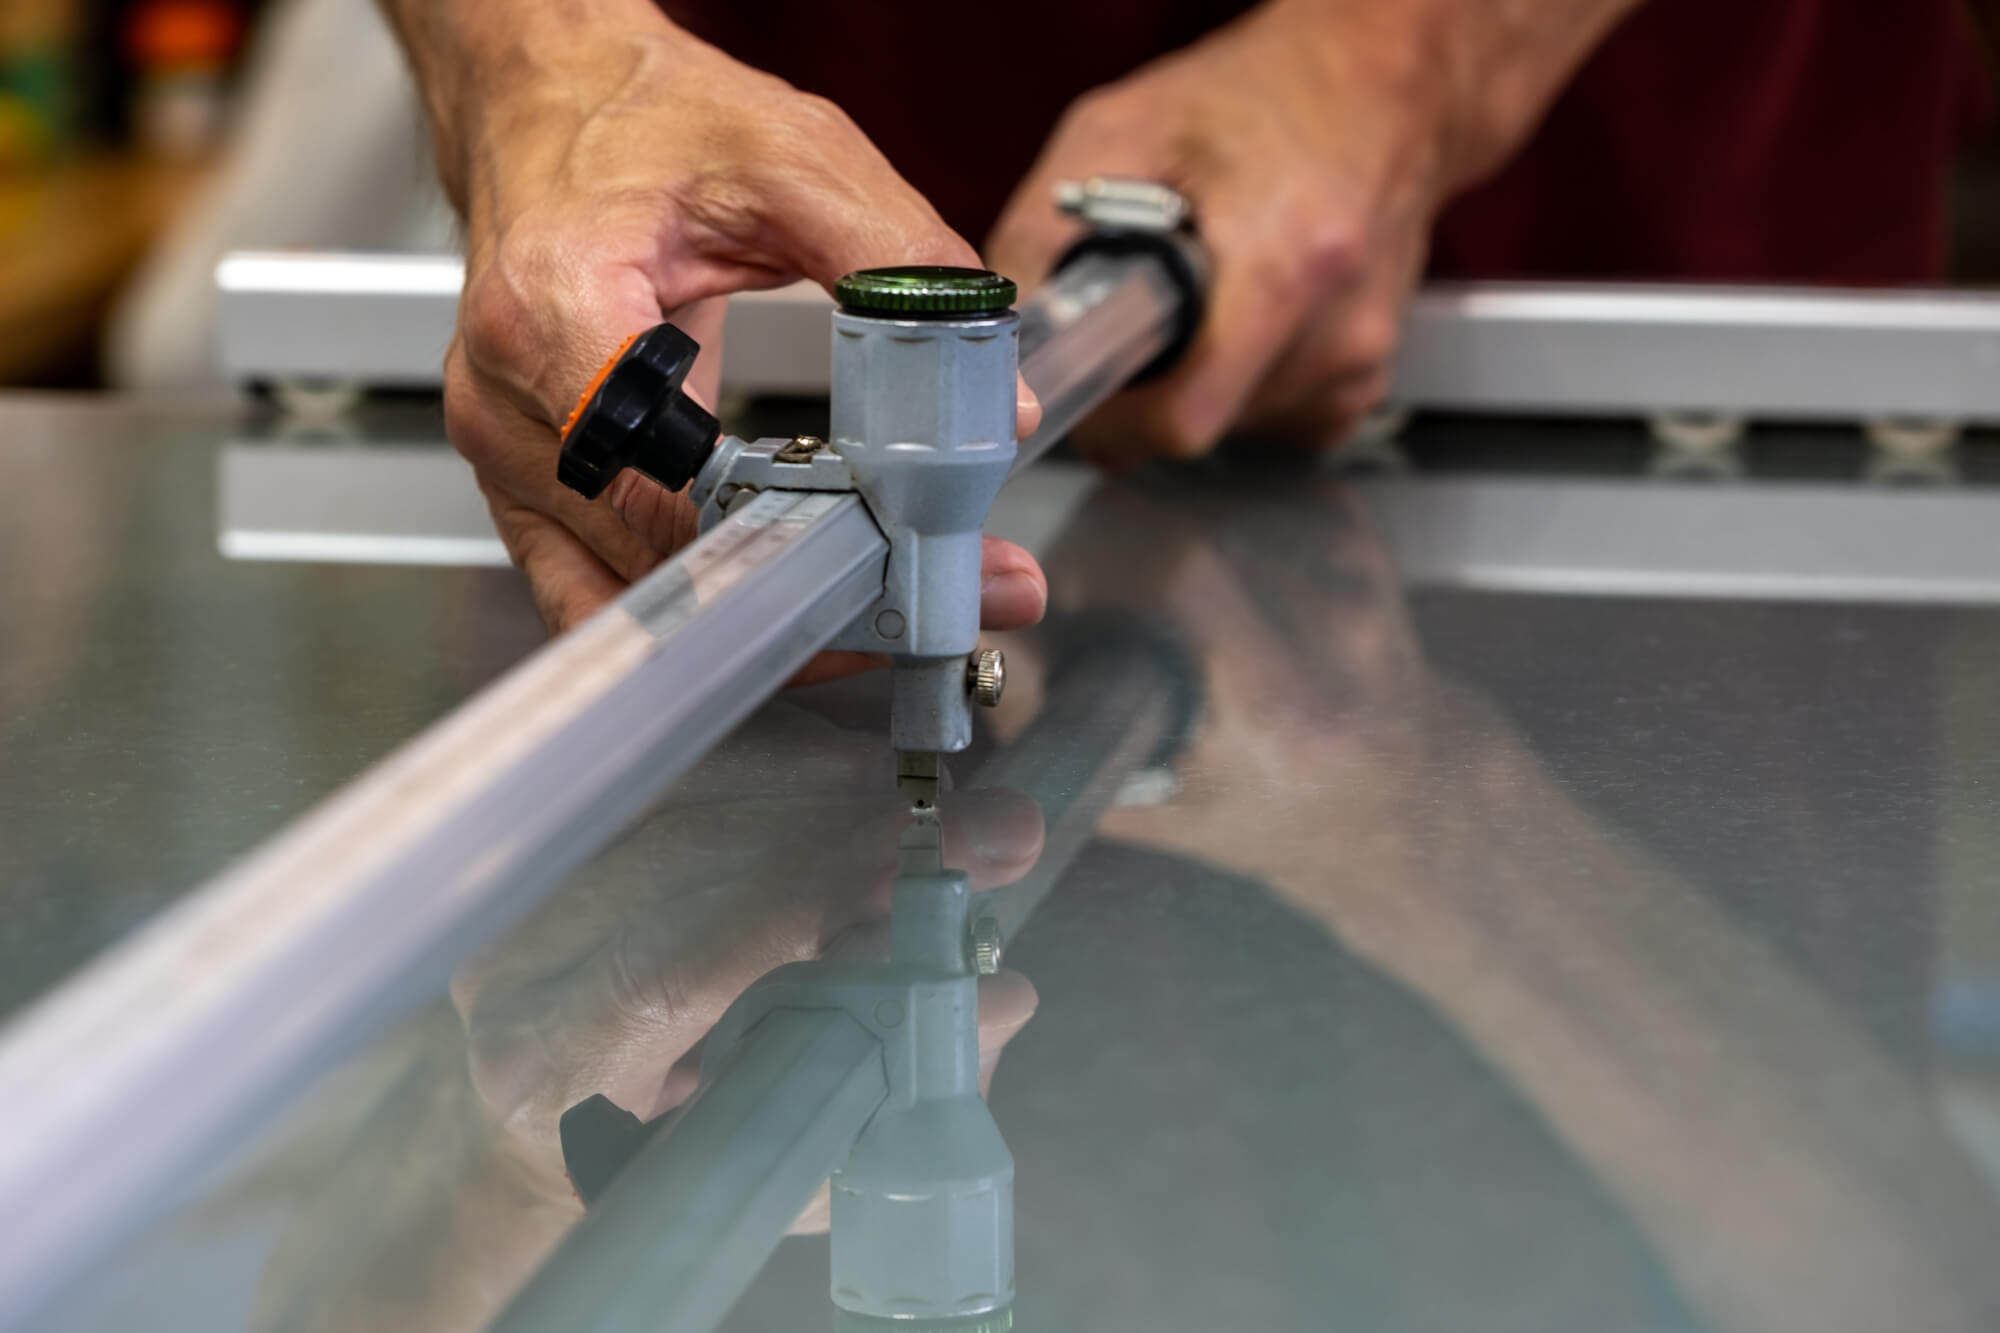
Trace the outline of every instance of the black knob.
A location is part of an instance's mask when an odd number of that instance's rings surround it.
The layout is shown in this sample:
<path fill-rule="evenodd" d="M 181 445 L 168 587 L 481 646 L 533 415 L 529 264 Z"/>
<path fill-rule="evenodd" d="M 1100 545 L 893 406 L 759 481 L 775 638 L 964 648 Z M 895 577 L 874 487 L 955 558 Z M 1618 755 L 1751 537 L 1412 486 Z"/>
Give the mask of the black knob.
<path fill-rule="evenodd" d="M 721 435 L 718 420 L 685 394 L 683 384 L 699 352 L 698 344 L 674 325 L 663 323 L 631 339 L 613 356 L 587 389 L 563 429 L 557 476 L 561 483 L 588 498 L 596 499 L 627 466 L 677 492 L 697 474 Z"/>

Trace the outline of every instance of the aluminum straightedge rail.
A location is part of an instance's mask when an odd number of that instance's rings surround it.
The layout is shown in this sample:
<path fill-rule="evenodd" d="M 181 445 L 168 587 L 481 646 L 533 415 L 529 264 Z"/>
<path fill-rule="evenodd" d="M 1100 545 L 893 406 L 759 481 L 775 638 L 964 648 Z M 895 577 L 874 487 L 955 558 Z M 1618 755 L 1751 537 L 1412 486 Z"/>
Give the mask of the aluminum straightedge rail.
<path fill-rule="evenodd" d="M 11 1324 L 197 1180 L 237 1139 L 286 1102 L 322 1064 L 425 995 L 442 971 L 496 934 L 642 810 L 878 594 L 887 545 L 857 497 L 774 493 L 759 498 L 576 630 L 552 643 L 30 1010 L 0 1038 L 0 1096 L 10 1131 L 0 1142 L 0 1325 Z"/>

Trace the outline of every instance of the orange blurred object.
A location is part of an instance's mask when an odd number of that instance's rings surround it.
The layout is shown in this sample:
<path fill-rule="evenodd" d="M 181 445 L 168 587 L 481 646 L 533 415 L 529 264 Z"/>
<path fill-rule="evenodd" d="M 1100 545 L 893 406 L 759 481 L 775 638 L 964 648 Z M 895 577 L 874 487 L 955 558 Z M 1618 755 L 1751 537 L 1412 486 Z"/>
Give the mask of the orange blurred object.
<path fill-rule="evenodd" d="M 232 58 L 243 33 L 243 20 L 236 6 L 223 0 L 149 0 L 132 10 L 125 33 L 128 53 L 144 74 L 154 75 L 193 70 L 219 70 Z"/>
<path fill-rule="evenodd" d="M 226 119 L 228 70 L 244 31 L 240 8 L 229 0 L 145 0 L 131 12 L 125 34 L 128 49 L 139 77 L 134 119 L 137 141 L 152 154 L 193 159 L 212 149 L 222 136 Z"/>

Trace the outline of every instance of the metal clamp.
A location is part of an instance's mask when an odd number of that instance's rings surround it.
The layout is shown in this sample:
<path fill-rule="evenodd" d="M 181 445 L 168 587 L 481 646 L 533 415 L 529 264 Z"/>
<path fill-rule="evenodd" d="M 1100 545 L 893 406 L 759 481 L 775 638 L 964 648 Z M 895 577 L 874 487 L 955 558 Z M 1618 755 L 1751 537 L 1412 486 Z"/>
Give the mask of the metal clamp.
<path fill-rule="evenodd" d="M 732 436 L 722 438 L 686 493 L 699 511 L 699 531 L 705 533 L 714 528 L 743 497 L 769 490 L 820 492 L 850 492 L 856 489 L 845 460 L 816 437 L 772 438 L 747 442 Z"/>
<path fill-rule="evenodd" d="M 1055 202 L 1058 209 L 1087 223 L 1089 229 L 1055 263 L 1056 274 L 1094 255 L 1125 260 L 1142 257 L 1158 261 L 1177 293 L 1175 324 L 1162 351 L 1133 377 L 1133 384 L 1157 378 L 1175 365 L 1193 342 L 1205 312 L 1208 277 L 1208 258 L 1196 235 L 1192 204 L 1178 191 L 1157 182 L 1095 176 L 1082 182 L 1063 182 L 1056 187 Z"/>
<path fill-rule="evenodd" d="M 1168 235 L 1190 227 L 1193 213 L 1189 201 L 1175 189 L 1160 183 L 1120 178 L 1092 177 L 1082 182 L 1061 182 L 1056 186 L 1055 203 L 1059 210 L 1094 227 Z"/>

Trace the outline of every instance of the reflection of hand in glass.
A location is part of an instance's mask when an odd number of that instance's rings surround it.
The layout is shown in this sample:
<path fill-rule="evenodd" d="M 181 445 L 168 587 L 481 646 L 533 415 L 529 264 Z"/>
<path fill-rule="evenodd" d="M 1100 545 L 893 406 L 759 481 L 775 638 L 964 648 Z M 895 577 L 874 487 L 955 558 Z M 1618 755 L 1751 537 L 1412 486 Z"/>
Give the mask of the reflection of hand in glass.
<path fill-rule="evenodd" d="M 511 1132 L 536 1149 L 554 1151 L 556 1117 L 597 1091 L 646 1120 L 684 1101 L 695 1085 L 697 1044 L 738 993 L 780 964 L 816 957 L 841 932 L 886 915 L 897 837 L 909 813 L 893 794 L 887 799 L 831 794 L 677 806 L 663 811 L 495 953 L 456 978 L 453 995 L 467 1025 L 472 1080 L 482 1098 Z M 1026 799 L 1007 792 L 967 792 L 953 796 L 947 824 L 946 863 L 966 869 L 976 891 L 1016 879 L 1032 866 L 1039 844 L 1039 816 Z"/>
<path fill-rule="evenodd" d="M 483 1326 L 583 1212 L 565 1176 L 556 1123 L 566 1109 L 599 1092 L 646 1120 L 667 1112 L 695 1090 L 700 1040 L 740 993 L 765 972 L 865 934 L 886 914 L 898 836 L 909 820 L 907 804 L 887 781 L 880 735 L 848 733 L 782 705 L 757 718 L 683 785 L 690 796 L 672 801 L 586 868 L 500 945 L 454 977 L 453 1000 L 461 1022 L 430 1025 L 431 1047 L 376 1112 L 354 1148 L 293 1226 L 266 1279 L 265 1328 L 435 1329 Z M 1041 821 L 1034 804 L 1012 792 L 956 792 L 944 814 L 946 863 L 967 872 L 975 892 L 1020 878 L 1040 855 Z M 1008 972 L 981 979 L 980 1042 L 985 1075 L 1032 1013 L 1036 997 L 1027 979 Z M 824 1227 L 824 1193 L 799 1226 Z"/>
<path fill-rule="evenodd" d="M 1720 1330 L 2000 1328 L 2000 1214 L 1973 1164 L 1941 1128 L 1926 1090 L 1912 1085 L 1822 994 L 1701 892 L 1650 861 L 1576 806 L 1492 711 L 1427 670 L 1383 550 L 1347 497 L 1329 483 L 1318 504 L 1300 504 L 1297 478 L 1252 477 L 1247 486 L 1151 495 L 1122 487 L 1085 509 L 1047 565 L 1055 610 L 1122 605 L 1166 615 L 1200 663 L 1208 690 L 1205 714 L 1178 763 L 1179 793 L 1161 806 L 1114 811 L 1105 832 L 1172 849 L 1258 879 L 1427 1000 L 1505 1073 L 1650 1237 L 1690 1303 Z"/>
<path fill-rule="evenodd" d="M 1463 922 L 1433 895 L 1408 896 L 1387 887 L 1394 879 L 1425 875 L 1415 860 L 1482 836 L 1473 786 L 1488 751 L 1509 738 L 1481 703 L 1431 673 L 1411 632 L 1392 566 L 1363 514 L 1338 487 L 1325 486 L 1323 506 L 1298 503 L 1298 480 L 1286 474 L 1234 490 L 1204 480 L 1200 495 L 1174 496 L 1127 487 L 1105 492 L 1081 516 L 1051 560 L 1051 605 L 1058 613 L 1116 606 L 1167 619 L 1198 660 L 1205 684 L 1202 717 L 1177 763 L 1178 793 L 1168 805 L 1113 810 L 1102 831 L 1163 847 L 1260 879 L 1315 916 L 1335 912 L 1347 943 L 1365 950 L 1378 934 L 1427 951 L 1450 948 Z M 1411 802 L 1422 805 L 1429 835 L 1414 844 L 1405 834 Z M 1328 873 L 1338 864 L 1340 894 L 1329 896 Z M 1144 562 L 1120 554 L 1145 549 Z"/>

